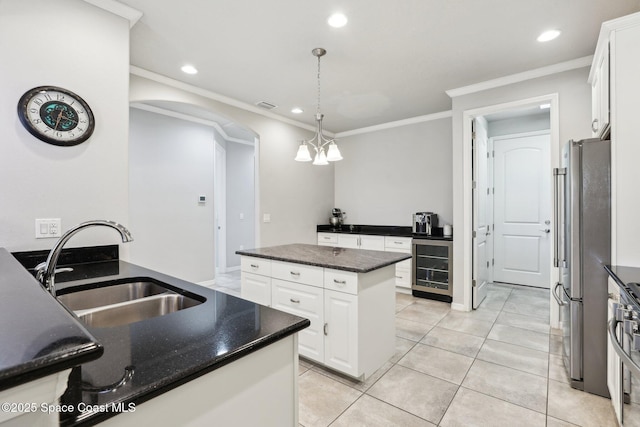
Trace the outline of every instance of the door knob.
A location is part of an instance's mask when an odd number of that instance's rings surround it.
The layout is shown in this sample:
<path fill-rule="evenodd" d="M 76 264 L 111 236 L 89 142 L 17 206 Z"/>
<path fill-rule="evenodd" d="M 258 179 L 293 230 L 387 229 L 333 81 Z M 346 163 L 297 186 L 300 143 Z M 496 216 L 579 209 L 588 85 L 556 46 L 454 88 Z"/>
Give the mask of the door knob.
<path fill-rule="evenodd" d="M 546 233 L 550 233 L 550 229 L 548 228 L 544 229 L 540 229 L 540 231 L 542 231 Z"/>

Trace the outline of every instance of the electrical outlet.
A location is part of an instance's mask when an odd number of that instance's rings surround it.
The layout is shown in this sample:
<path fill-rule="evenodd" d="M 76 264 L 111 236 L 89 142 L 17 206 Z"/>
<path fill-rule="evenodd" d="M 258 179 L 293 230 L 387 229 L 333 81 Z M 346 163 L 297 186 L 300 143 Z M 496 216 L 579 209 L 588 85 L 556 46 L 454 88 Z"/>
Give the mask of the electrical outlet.
<path fill-rule="evenodd" d="M 46 219 L 35 219 L 35 236 L 37 239 L 46 238 L 57 238 L 61 236 L 61 218 L 50 218 Z"/>
<path fill-rule="evenodd" d="M 266 223 L 270 223 L 271 221 L 271 215 L 267 213 L 263 214 L 263 222 Z"/>

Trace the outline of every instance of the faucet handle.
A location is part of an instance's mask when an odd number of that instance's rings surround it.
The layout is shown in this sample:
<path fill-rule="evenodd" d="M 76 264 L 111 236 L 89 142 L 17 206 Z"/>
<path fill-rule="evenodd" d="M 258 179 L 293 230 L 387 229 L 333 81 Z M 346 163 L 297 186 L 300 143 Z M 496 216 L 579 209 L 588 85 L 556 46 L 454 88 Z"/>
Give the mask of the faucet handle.
<path fill-rule="evenodd" d="M 35 276 L 38 281 L 43 282 L 44 274 L 46 270 L 47 263 L 46 262 L 42 262 L 37 265 L 36 265 L 34 269 L 35 273 Z"/>

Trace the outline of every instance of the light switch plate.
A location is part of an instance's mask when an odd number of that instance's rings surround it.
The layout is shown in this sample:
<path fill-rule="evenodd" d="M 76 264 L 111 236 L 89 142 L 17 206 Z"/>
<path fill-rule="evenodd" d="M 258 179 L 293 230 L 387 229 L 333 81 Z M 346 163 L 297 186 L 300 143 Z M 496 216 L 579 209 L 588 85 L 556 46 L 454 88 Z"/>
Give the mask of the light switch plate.
<path fill-rule="evenodd" d="M 35 219 L 35 236 L 37 239 L 46 238 L 57 238 L 61 236 L 61 218 L 49 218 L 45 219 Z"/>
<path fill-rule="evenodd" d="M 267 213 L 263 214 L 263 222 L 266 223 L 270 223 L 271 221 L 271 215 Z"/>

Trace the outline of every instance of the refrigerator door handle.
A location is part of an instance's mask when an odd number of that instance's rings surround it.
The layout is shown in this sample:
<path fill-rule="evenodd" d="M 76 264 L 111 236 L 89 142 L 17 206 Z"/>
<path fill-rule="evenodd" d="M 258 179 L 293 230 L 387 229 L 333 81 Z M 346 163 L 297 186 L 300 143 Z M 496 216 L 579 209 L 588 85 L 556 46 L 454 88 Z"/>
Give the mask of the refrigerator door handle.
<path fill-rule="evenodd" d="M 563 306 L 567 304 L 561 299 L 561 298 L 558 294 L 558 287 L 564 286 L 561 284 L 563 283 L 557 282 L 552 292 L 552 294 L 554 298 L 557 302 L 559 306 Z"/>
<path fill-rule="evenodd" d="M 566 174 L 566 168 L 554 168 L 554 193 L 555 207 L 554 216 L 555 214 L 554 223 L 554 267 L 565 267 L 566 265 L 564 258 L 564 252 L 561 247 L 560 225 L 564 216 L 565 208 L 564 188 L 565 184 L 564 182 Z"/>

